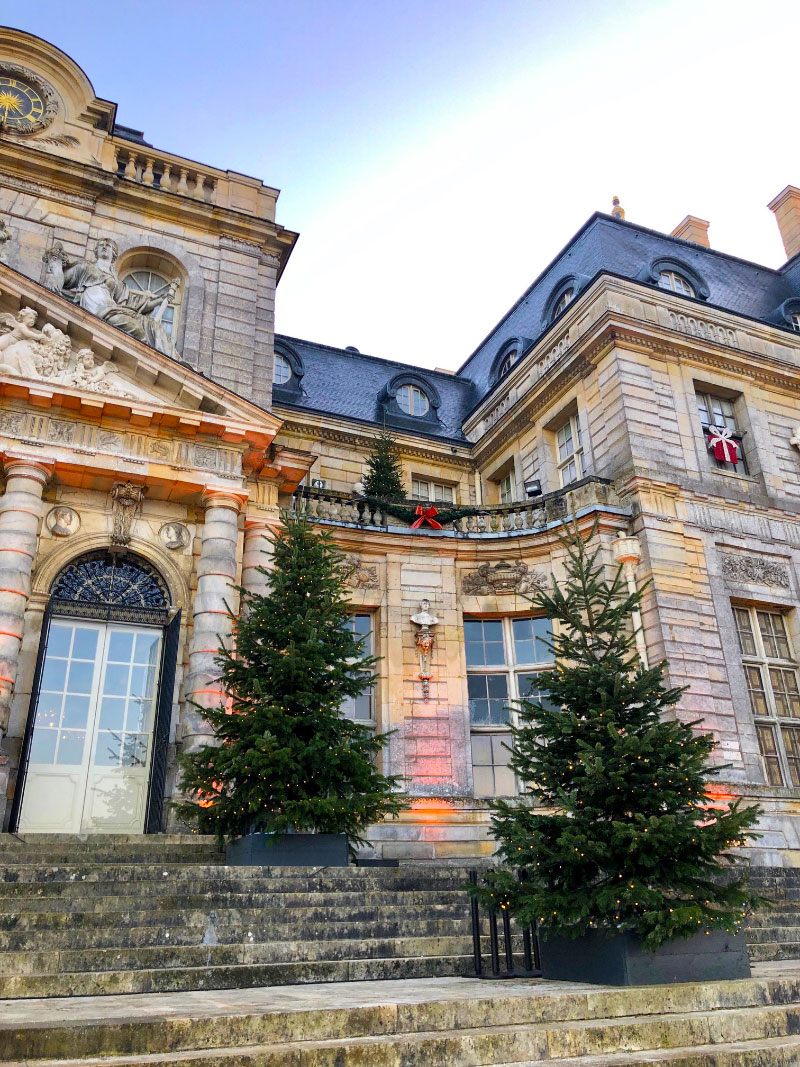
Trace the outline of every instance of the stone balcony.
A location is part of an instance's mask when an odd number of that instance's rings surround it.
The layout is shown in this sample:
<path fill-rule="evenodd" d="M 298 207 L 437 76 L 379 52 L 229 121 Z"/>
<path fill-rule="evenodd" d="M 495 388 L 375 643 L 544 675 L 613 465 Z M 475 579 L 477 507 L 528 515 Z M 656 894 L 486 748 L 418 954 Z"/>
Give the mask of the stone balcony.
<path fill-rule="evenodd" d="M 578 517 L 595 509 L 629 518 L 631 514 L 630 508 L 622 505 L 610 479 L 589 476 L 568 487 L 530 500 L 501 505 L 476 506 L 472 512 L 444 525 L 444 529 L 436 530 L 425 524 L 417 529 L 411 529 L 411 524 L 393 516 L 356 495 L 325 489 L 302 487 L 293 495 L 292 512 L 303 512 L 314 522 L 341 527 L 369 529 L 412 536 L 422 535 L 443 538 L 489 539 L 510 538 L 543 532 L 570 516 Z M 446 503 L 439 506 L 429 501 L 419 501 L 426 508 L 433 506 L 442 511 L 447 509 Z M 410 500 L 404 503 L 413 507 L 419 502 Z"/>
<path fill-rule="evenodd" d="M 132 145 L 124 147 L 120 146 L 116 148 L 117 172 L 118 176 L 143 185 L 191 197 L 212 204 L 216 202 L 216 175 L 191 166 L 176 163 L 171 159 L 149 148 L 145 149 Z"/>

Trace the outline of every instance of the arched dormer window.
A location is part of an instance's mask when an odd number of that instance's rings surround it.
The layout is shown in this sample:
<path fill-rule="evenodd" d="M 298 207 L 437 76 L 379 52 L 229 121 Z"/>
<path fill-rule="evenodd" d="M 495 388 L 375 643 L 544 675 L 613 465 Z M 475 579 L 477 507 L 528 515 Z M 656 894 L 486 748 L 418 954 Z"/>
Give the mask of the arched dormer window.
<path fill-rule="evenodd" d="M 413 429 L 437 426 L 439 424 L 438 411 L 441 402 L 439 394 L 432 382 L 420 374 L 405 372 L 395 376 L 384 388 L 378 398 L 380 417 L 397 426 Z"/>
<path fill-rule="evenodd" d="M 686 263 L 676 258 L 664 257 L 654 261 L 647 269 L 644 280 L 661 288 L 681 296 L 690 297 L 703 300 L 707 300 L 709 296 L 709 288 L 700 274 Z"/>
<path fill-rule="evenodd" d="M 304 372 L 302 360 L 294 348 L 282 341 L 276 341 L 274 349 L 273 380 L 273 401 L 279 401 L 292 402 L 298 400 L 302 394 L 301 382 Z"/>
<path fill-rule="evenodd" d="M 776 313 L 776 319 L 781 326 L 786 327 L 797 333 L 800 333 L 800 298 L 790 298 L 780 305 Z"/>
<path fill-rule="evenodd" d="M 560 317 L 576 297 L 585 280 L 573 274 L 562 277 L 553 288 L 544 307 L 543 313 L 542 324 L 545 327 Z"/>
<path fill-rule="evenodd" d="M 516 337 L 505 340 L 495 354 L 490 373 L 490 383 L 495 383 L 507 375 L 529 347 L 531 343 L 530 338 Z"/>

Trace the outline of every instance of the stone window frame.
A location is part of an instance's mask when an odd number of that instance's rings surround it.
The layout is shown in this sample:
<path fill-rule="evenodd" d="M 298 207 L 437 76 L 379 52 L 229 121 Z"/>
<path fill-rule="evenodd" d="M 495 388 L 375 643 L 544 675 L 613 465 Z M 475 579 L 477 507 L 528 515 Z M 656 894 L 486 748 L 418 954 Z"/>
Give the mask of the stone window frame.
<path fill-rule="evenodd" d="M 556 466 L 558 471 L 559 485 L 563 488 L 574 483 L 582 478 L 585 473 L 585 451 L 579 413 L 575 410 L 564 418 L 559 425 L 555 426 L 552 431 L 554 438 Z M 573 446 L 570 451 L 561 451 L 568 442 Z M 569 475 L 574 468 L 574 477 Z"/>
<path fill-rule="evenodd" d="M 305 369 L 301 358 L 294 348 L 283 341 L 276 341 L 273 350 L 275 360 L 279 357 L 284 360 L 290 369 L 290 376 L 283 382 L 278 382 L 275 377 L 273 365 L 273 402 L 279 403 L 283 401 L 290 403 L 298 401 L 303 394 L 302 383 Z"/>
<path fill-rule="evenodd" d="M 749 706 L 757 738 L 764 780 L 768 785 L 800 787 L 800 669 L 794 649 L 788 610 L 780 607 L 737 601 L 731 602 Z M 766 640 L 761 618 L 768 618 L 771 635 L 777 631 L 778 639 L 768 636 Z M 781 713 L 779 705 L 782 697 L 787 708 L 794 706 L 797 714 Z M 780 627 L 774 626 L 779 619 Z M 782 655 L 784 644 L 786 653 Z"/>
<path fill-rule="evenodd" d="M 553 657 L 517 662 L 514 621 L 538 620 L 547 621 L 543 616 L 529 611 L 499 616 L 464 613 L 462 631 L 464 637 L 467 686 L 469 694 L 469 677 L 504 678 L 506 693 L 501 697 L 507 702 L 518 700 L 523 692 L 520 682 L 521 677 L 529 677 L 551 668 L 554 662 Z M 510 717 L 502 722 L 474 722 L 472 701 L 480 698 L 468 696 L 471 765 L 473 769 L 473 794 L 476 798 L 485 799 L 498 796 L 514 796 L 520 792 L 520 784 L 509 768 L 505 771 L 507 783 L 510 775 L 514 783 L 512 792 L 497 792 L 498 769 L 507 768 L 510 752 L 500 746 L 510 743 L 511 735 L 507 724 L 518 725 L 518 715 L 510 704 Z M 467 625 L 476 622 L 483 624 L 500 622 L 501 626 L 503 663 L 486 663 L 470 662 L 469 646 Z M 482 769 L 490 768 L 494 792 L 487 792 L 476 785 L 475 768 Z M 481 739 L 480 749 L 488 752 L 492 761 L 476 763 L 476 739 Z M 487 700 L 491 700 L 487 681 Z M 534 644 L 534 652 L 538 647 L 540 638 Z M 552 637 L 552 624 L 548 630 Z M 488 745 L 484 743 L 486 738 L 490 739 Z"/>
<path fill-rule="evenodd" d="M 664 292 L 668 292 L 681 298 L 702 301 L 708 301 L 710 294 L 710 289 L 702 275 L 695 269 L 679 257 L 663 256 L 654 260 L 639 274 L 640 278 Z M 670 274 L 680 276 L 692 289 L 694 293 L 690 294 L 661 285 L 661 274 Z"/>
<path fill-rule="evenodd" d="M 508 374 L 530 348 L 532 343 L 531 339 L 519 336 L 506 339 L 499 347 L 492 362 L 489 377 L 490 384 L 494 385 Z"/>

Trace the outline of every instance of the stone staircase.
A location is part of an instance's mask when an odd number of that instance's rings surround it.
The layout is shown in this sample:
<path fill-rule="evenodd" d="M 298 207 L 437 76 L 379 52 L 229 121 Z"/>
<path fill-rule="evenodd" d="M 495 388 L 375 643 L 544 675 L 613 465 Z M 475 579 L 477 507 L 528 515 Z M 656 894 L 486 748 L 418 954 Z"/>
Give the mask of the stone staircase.
<path fill-rule="evenodd" d="M 0 998 L 68 997 L 256 987 L 308 983 L 471 975 L 473 971 L 469 904 L 463 888 L 468 868 L 428 865 L 334 869 L 225 867 L 212 839 L 194 836 L 76 838 L 40 835 L 23 838 L 0 834 Z M 752 881 L 775 900 L 775 909 L 753 917 L 748 934 L 754 961 L 800 959 L 800 869 L 757 869 Z"/>
<path fill-rule="evenodd" d="M 756 964 L 759 975 L 750 980 L 623 989 L 531 980 L 509 983 L 452 978 L 301 986 L 237 991 L 0 1002 L 0 1061 L 8 1067 L 93 1067 L 425 1067 L 522 1067 L 545 1063 L 550 1067 L 795 1067 L 800 1061 L 800 964 Z"/>
<path fill-rule="evenodd" d="M 470 974 L 473 965 L 465 869 L 427 867 L 322 869 L 225 867 L 211 840 L 197 837 L 72 839 L 32 836 L 27 840 L 0 835 L 0 999 L 254 987 L 298 983 Z"/>

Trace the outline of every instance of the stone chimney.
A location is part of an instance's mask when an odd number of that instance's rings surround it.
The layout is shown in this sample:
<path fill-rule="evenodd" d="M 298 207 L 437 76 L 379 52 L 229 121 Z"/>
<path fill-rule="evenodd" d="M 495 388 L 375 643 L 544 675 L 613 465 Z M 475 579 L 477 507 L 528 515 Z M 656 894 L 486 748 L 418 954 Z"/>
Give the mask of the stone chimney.
<path fill-rule="evenodd" d="M 800 188 L 789 185 L 768 204 L 769 208 L 775 215 L 788 260 L 800 252 Z"/>
<path fill-rule="evenodd" d="M 709 248 L 710 244 L 708 236 L 709 222 L 688 214 L 669 235 L 671 236 Z"/>

